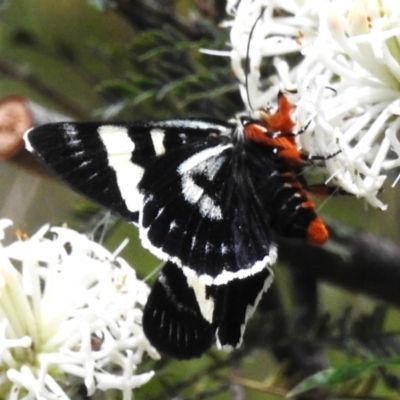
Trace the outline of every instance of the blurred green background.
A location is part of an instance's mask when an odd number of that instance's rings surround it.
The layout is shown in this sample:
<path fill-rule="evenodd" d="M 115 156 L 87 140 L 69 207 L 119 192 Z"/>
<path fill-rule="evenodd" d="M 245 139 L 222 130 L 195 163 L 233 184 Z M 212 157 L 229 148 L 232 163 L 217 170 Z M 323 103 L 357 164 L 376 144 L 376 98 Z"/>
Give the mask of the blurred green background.
<path fill-rule="evenodd" d="M 0 12 L 0 99 L 12 94 L 21 95 L 45 108 L 77 120 L 133 119 L 189 117 L 197 116 L 227 118 L 242 110 L 235 79 L 230 71 L 229 59 L 201 54 L 199 48 L 227 49 L 228 32 L 219 28 L 220 14 L 206 11 L 222 8 L 212 2 L 166 1 L 167 9 L 159 8 L 160 14 L 169 15 L 171 4 L 176 12 L 175 23 L 164 17 L 152 24 L 146 21 L 147 15 L 130 15 L 123 6 L 127 2 L 68 0 L 2 0 Z M 284 393 L 272 388 L 285 388 L 284 367 L 266 350 L 250 353 L 238 367 L 233 363 L 224 364 L 225 355 L 215 350 L 200 360 L 181 362 L 163 361 L 154 366 L 159 372 L 152 381 L 137 392 L 136 399 L 159 398 L 196 398 L 235 399 L 235 390 L 246 395 L 245 399 L 280 399 Z M 67 224 L 88 233 L 95 218 L 93 208 L 83 199 L 57 180 L 36 173 L 17 160 L 0 161 L 0 217 L 13 219 L 15 226 L 30 235 L 45 223 Z M 386 212 L 375 210 L 354 197 L 338 197 L 325 203 L 321 210 L 322 214 L 385 238 L 398 242 L 400 231 L 398 220 L 399 213 L 398 188 L 391 189 L 389 181 L 380 198 L 390 206 Z M 325 311 L 337 317 L 349 306 L 353 320 L 365 313 L 371 313 L 380 302 L 322 283 L 319 287 L 321 316 Z M 107 237 L 106 245 L 112 250 L 127 236 L 131 242 L 121 255 L 145 277 L 160 263 L 140 247 L 135 228 L 123 222 L 117 222 Z M 285 310 L 291 319 L 295 309 L 286 271 L 276 266 L 275 271 Z M 384 323 L 385 329 L 396 332 L 400 330 L 399 311 L 390 307 Z M 349 360 L 343 349 L 327 346 L 328 358 L 334 366 Z M 376 395 L 395 397 L 395 392 L 379 382 Z M 235 381 L 232 376 L 239 376 L 254 383 Z"/>

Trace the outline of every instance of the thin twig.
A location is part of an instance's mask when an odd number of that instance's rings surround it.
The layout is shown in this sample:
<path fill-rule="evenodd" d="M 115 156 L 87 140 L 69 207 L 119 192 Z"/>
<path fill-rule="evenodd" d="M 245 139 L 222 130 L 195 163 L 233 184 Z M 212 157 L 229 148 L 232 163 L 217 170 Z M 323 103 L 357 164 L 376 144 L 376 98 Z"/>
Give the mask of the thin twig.
<path fill-rule="evenodd" d="M 49 99 L 56 105 L 63 109 L 64 112 L 76 118 L 85 120 L 90 118 L 90 113 L 78 105 L 74 102 L 72 102 L 66 98 L 59 92 L 54 89 L 46 83 L 35 76 L 26 68 L 22 67 L 18 64 L 2 58 L 0 58 L 0 73 L 17 80 L 22 81 Z"/>
<path fill-rule="evenodd" d="M 400 302 L 400 249 L 398 245 L 390 241 L 365 232 L 358 231 L 343 224 L 335 223 L 329 223 L 330 238 L 327 244 L 321 247 L 308 244 L 303 241 L 298 241 L 279 239 L 279 261 L 290 269 L 302 270 L 312 275 L 317 279 L 325 281 L 354 292 L 362 293 L 399 306 Z"/>

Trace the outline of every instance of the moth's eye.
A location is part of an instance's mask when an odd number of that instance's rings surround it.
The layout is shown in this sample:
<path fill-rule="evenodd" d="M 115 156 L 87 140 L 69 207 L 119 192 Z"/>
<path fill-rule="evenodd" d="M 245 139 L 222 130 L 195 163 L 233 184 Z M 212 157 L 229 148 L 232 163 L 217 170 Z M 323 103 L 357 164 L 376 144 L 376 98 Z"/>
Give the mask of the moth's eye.
<path fill-rule="evenodd" d="M 254 122 L 254 120 L 248 116 L 242 116 L 244 117 L 240 117 L 240 121 L 242 125 L 246 125 Z"/>

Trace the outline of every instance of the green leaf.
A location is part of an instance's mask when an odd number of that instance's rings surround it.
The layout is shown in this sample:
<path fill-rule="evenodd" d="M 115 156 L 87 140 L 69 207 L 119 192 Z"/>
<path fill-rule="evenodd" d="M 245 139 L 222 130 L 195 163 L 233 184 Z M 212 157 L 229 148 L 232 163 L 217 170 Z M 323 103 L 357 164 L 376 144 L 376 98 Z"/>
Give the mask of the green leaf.
<path fill-rule="evenodd" d="M 381 366 L 394 365 L 400 365 L 400 356 L 391 358 L 376 360 L 361 362 L 338 367 L 326 369 L 311 376 L 301 382 L 292 389 L 287 395 L 287 397 L 293 397 L 300 394 L 315 388 L 337 384 L 345 382 L 351 379 L 357 378 L 364 373 L 373 368 Z"/>

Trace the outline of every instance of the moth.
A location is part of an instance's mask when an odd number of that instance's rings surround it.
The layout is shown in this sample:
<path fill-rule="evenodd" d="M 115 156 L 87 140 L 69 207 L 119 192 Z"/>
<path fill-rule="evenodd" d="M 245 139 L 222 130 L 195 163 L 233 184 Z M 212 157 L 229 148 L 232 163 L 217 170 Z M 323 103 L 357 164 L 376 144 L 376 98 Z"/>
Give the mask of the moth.
<path fill-rule="evenodd" d="M 270 267 L 277 259 L 277 248 L 272 237 L 276 234 L 289 238 L 303 238 L 314 244 L 323 244 L 327 239 L 328 233 L 311 200 L 301 173 L 305 158 L 295 145 L 294 123 L 290 116 L 291 103 L 280 93 L 276 112 L 259 111 L 257 117 L 241 116 L 229 122 L 209 119 L 175 119 L 162 121 L 63 123 L 53 123 L 32 128 L 25 137 L 27 147 L 51 170 L 75 190 L 112 211 L 138 227 L 142 245 L 165 263 L 152 290 L 144 310 L 143 327 L 148 339 L 159 351 L 180 359 L 200 357 L 216 340 L 218 347 L 228 350 L 238 347 L 241 343 L 246 323 L 273 280 L 273 273 Z"/>

